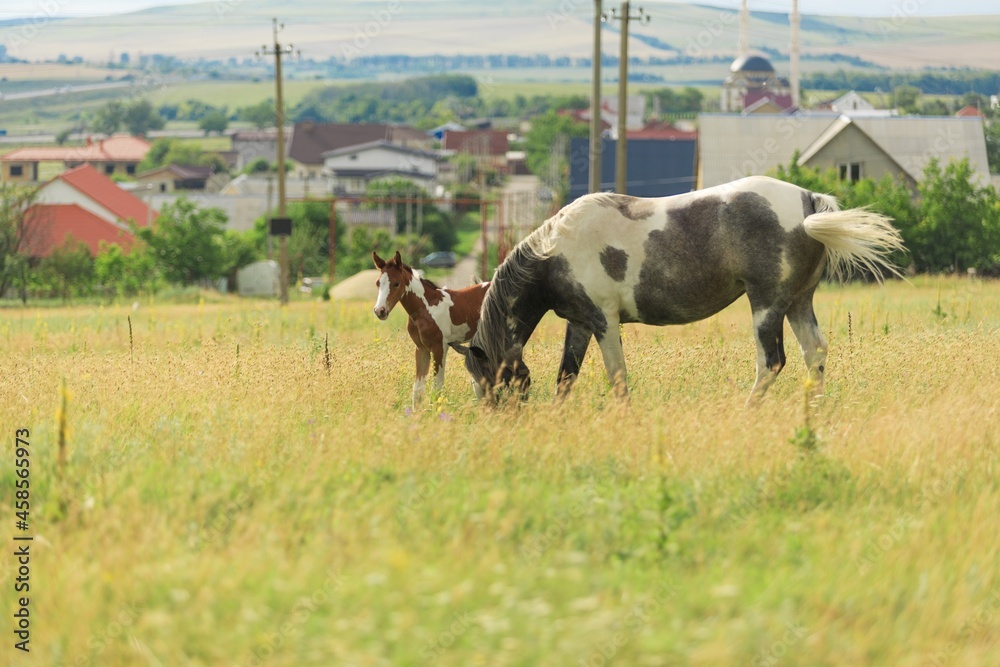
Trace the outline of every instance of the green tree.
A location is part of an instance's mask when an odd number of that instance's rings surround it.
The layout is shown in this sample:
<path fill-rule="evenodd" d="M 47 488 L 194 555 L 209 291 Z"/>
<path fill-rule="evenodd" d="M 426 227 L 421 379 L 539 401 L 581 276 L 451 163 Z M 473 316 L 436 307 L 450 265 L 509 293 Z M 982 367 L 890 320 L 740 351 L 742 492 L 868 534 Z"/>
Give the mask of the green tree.
<path fill-rule="evenodd" d="M 914 86 L 908 85 L 901 85 L 893 89 L 893 105 L 905 113 L 914 114 L 918 112 L 918 108 L 917 103 L 921 93 L 920 89 Z"/>
<path fill-rule="evenodd" d="M 265 158 L 261 157 L 255 159 L 246 165 L 243 170 L 243 173 L 250 174 L 257 174 L 277 171 L 276 170 L 276 166 L 271 163 Z"/>
<path fill-rule="evenodd" d="M 419 203 L 398 203 L 394 205 L 396 220 L 396 234 L 405 234 L 409 214 L 411 233 L 418 237 L 424 236 L 432 247 L 439 250 L 451 250 L 458 240 L 454 217 L 439 209 L 432 202 Z M 366 188 L 366 195 L 370 197 L 428 199 L 429 195 L 421 186 L 408 179 L 395 177 L 371 181 Z M 380 206 L 374 203 L 370 206 Z"/>
<path fill-rule="evenodd" d="M 91 125 L 96 132 L 108 135 L 113 134 L 121 128 L 125 121 L 126 107 L 118 100 L 113 100 L 97 111 Z"/>
<path fill-rule="evenodd" d="M 1000 120 L 994 120 L 985 127 L 985 134 L 987 155 L 990 172 L 994 174 L 1000 174 Z"/>
<path fill-rule="evenodd" d="M 234 289 L 236 284 L 236 274 L 238 270 L 258 260 L 263 258 L 263 252 L 252 232 L 237 232 L 227 229 L 223 238 L 225 260 L 222 275 L 227 278 L 230 289 Z"/>
<path fill-rule="evenodd" d="M 930 271 L 948 271 L 963 272 L 968 268 L 993 269 L 1000 258 L 1000 209 L 996 206 L 997 198 L 996 191 L 991 187 L 982 187 L 976 184 L 976 177 L 967 158 L 951 162 L 942 169 L 938 160 L 933 157 L 924 170 L 924 177 L 920 185 L 920 219 L 914 230 L 914 241 L 911 249 L 919 269 Z"/>
<path fill-rule="evenodd" d="M 224 230 L 227 219 L 225 212 L 217 208 L 199 208 L 197 204 L 182 196 L 171 204 L 166 204 L 152 227 L 136 228 L 136 234 L 147 246 L 154 261 L 168 282 L 184 285 L 191 285 L 200 281 L 213 280 L 222 276 L 227 269 Z"/>
<path fill-rule="evenodd" d="M 203 151 L 198 144 L 170 138 L 162 138 L 154 141 L 144 160 L 138 166 L 138 171 L 142 172 L 162 166 L 171 164 L 190 165 L 209 165 L 215 167 L 216 171 L 221 172 L 227 171 L 228 167 L 223 159 L 216 153 Z"/>
<path fill-rule="evenodd" d="M 206 136 L 213 132 L 221 135 L 227 128 L 229 123 L 229 119 L 226 113 L 221 110 L 214 110 L 201 118 L 198 122 L 198 127 L 205 132 Z"/>
<path fill-rule="evenodd" d="M 58 294 L 64 301 L 69 299 L 72 294 L 86 294 L 91 289 L 94 272 L 94 260 L 86 244 L 73 238 L 71 233 L 39 263 L 39 272 L 54 294 Z"/>
<path fill-rule="evenodd" d="M 29 259 L 33 248 L 43 239 L 47 232 L 46 221 L 37 215 L 27 213 L 37 198 L 37 188 L 13 184 L 0 184 L 0 294 L 5 294 L 16 282 L 20 282 L 22 299 L 26 301 L 27 295 L 27 272 Z"/>
<path fill-rule="evenodd" d="M 274 127 L 276 120 L 276 112 L 275 103 L 273 98 L 269 98 L 256 104 L 238 109 L 237 114 L 237 118 L 242 121 L 251 123 L 255 127 L 259 129 Z"/>
<path fill-rule="evenodd" d="M 569 139 L 573 137 L 589 137 L 589 124 L 575 121 L 572 117 L 551 110 L 532 120 L 530 129 L 525 138 L 526 161 L 529 169 L 558 192 L 563 201 L 568 190 L 569 171 L 568 166 L 568 155 Z"/>
<path fill-rule="evenodd" d="M 159 276 L 154 260 L 144 243 L 139 240 L 126 252 L 118 243 L 109 244 L 102 241 L 97 254 L 94 259 L 94 279 L 109 299 L 119 296 L 133 296 L 143 292 L 154 292 L 159 285 Z"/>
<path fill-rule="evenodd" d="M 702 106 L 704 102 L 704 94 L 696 88 L 686 87 L 679 91 L 673 88 L 667 88 L 651 91 L 646 95 L 650 100 L 659 99 L 660 112 L 665 113 L 696 113 L 702 110 Z"/>
<path fill-rule="evenodd" d="M 125 108 L 122 118 L 122 122 L 129 133 L 136 136 L 144 136 L 151 130 L 158 130 L 164 127 L 165 121 L 153 107 L 149 101 L 144 99 L 139 99 L 134 101 Z"/>

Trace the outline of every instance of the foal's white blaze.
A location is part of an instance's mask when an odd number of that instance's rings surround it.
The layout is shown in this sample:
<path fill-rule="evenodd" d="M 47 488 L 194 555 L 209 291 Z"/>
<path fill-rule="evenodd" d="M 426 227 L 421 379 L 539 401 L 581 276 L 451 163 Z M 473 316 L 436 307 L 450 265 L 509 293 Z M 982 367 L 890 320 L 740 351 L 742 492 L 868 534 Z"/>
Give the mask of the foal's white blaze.
<path fill-rule="evenodd" d="M 378 283 L 379 289 L 378 296 L 373 310 L 378 314 L 379 310 L 386 307 L 387 300 L 390 289 L 390 280 L 388 274 L 384 273 L 380 276 Z"/>

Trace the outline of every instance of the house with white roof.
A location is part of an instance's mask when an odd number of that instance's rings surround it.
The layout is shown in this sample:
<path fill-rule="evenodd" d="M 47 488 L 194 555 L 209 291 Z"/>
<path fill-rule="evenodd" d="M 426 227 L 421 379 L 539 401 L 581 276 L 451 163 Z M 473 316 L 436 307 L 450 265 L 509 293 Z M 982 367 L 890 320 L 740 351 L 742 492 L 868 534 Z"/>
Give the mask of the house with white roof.
<path fill-rule="evenodd" d="M 430 189 L 435 183 L 438 173 L 438 156 L 434 153 L 404 146 L 385 140 L 378 140 L 331 150 L 322 153 L 324 174 L 329 178 L 334 193 L 345 195 L 364 194 L 368 182 L 386 177 L 397 176 L 415 181 Z"/>

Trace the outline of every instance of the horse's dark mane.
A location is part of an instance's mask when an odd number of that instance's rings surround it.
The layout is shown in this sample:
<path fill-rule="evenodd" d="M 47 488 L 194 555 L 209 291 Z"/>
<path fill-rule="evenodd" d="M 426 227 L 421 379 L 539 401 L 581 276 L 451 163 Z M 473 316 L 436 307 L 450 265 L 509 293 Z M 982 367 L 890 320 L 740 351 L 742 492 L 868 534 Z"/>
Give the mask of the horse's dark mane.
<path fill-rule="evenodd" d="M 551 247 L 550 239 L 553 229 L 549 220 L 517 245 L 495 272 L 483 302 L 479 324 L 470 344 L 481 348 L 486 354 L 488 358 L 498 363 L 503 359 L 509 344 L 508 335 L 509 329 L 507 321 L 511 313 L 511 307 L 517 296 L 521 294 L 533 276 L 532 268 L 538 262 L 546 258 Z"/>

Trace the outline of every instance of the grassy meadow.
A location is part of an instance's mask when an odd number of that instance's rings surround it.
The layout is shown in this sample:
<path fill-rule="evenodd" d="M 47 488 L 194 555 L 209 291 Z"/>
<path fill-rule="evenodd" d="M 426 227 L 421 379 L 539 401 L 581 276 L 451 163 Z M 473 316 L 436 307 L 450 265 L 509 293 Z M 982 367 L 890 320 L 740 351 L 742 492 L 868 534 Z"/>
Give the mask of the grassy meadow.
<path fill-rule="evenodd" d="M 918 277 L 911 284 L 826 286 L 817 295 L 817 315 L 830 343 L 826 397 L 807 405 L 802 358 L 786 326 L 789 364 L 758 408 L 742 408 L 753 380 L 755 352 L 745 298 L 709 320 L 683 327 L 623 329 L 632 402 L 619 406 L 606 386 L 599 351 L 593 345 L 574 393 L 561 405 L 551 400 L 563 335 L 562 321 L 548 315 L 525 351 L 535 382 L 527 404 L 490 409 L 477 405 L 454 352 L 442 395 L 412 411 L 413 350 L 401 311 L 378 323 L 368 301 L 275 303 L 224 299 L 177 305 L 143 297 L 137 304 L 0 309 L 0 417 L 6 443 L 0 469 L 0 504 L 7 509 L 0 537 L 14 544 L 14 429 L 30 428 L 31 655 L 12 650 L 14 560 L 9 547 L 2 558 L 3 665 L 512 665 L 893 665 L 997 665 L 1000 651 L 1000 283 Z"/>

